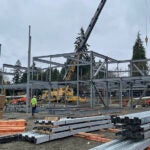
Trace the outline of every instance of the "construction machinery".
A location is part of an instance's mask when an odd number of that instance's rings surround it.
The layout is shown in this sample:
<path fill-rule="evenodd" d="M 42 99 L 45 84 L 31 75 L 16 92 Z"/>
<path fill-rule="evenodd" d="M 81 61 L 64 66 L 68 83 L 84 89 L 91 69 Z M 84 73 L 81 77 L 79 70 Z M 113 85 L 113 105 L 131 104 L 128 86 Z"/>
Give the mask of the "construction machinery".
<path fill-rule="evenodd" d="M 101 1 L 92 19 L 91 20 L 89 25 L 85 33 L 84 38 L 82 35 L 81 39 L 81 43 L 80 41 L 79 46 L 75 49 L 76 55 L 76 59 L 71 62 L 71 64 L 72 64 L 74 65 L 70 67 L 66 73 L 64 77 L 64 80 L 68 81 L 69 80 L 70 80 L 72 75 L 75 71 L 76 65 L 78 62 L 76 61 L 81 59 L 81 53 L 83 57 L 84 56 L 87 56 L 87 53 L 85 52 L 85 48 L 84 48 L 89 37 L 95 25 L 102 10 L 106 2 L 106 0 L 101 0 Z M 105 106 L 105 104 L 103 100 L 102 95 L 98 92 L 100 100 L 101 100 L 104 106 Z M 69 87 L 69 85 L 67 85 L 65 90 L 67 91 Z M 95 90 L 98 91 L 95 85 L 94 86 Z M 93 82 L 92 84 L 94 84 Z"/>
<path fill-rule="evenodd" d="M 82 59 L 82 57 L 86 57 L 88 55 L 85 50 L 85 46 L 88 39 L 95 25 L 102 10 L 106 2 L 106 0 L 101 0 L 101 1 L 94 15 L 91 20 L 89 25 L 84 35 L 84 36 L 81 37 L 81 40 L 78 47 L 75 48 L 75 53 L 76 51 L 75 59 L 69 64 L 73 64 L 73 65 L 69 67 L 65 74 L 64 79 L 65 81 L 69 81 L 71 78 L 71 77 L 75 71 L 76 67 L 77 62 L 78 63 L 77 59 L 78 60 Z M 65 88 L 53 89 L 54 90 L 50 92 L 51 97 L 52 97 L 51 101 L 60 101 L 64 99 L 68 102 L 76 102 L 74 101 L 85 102 L 86 100 L 86 98 L 82 98 L 79 96 L 75 96 L 73 95 L 73 91 L 68 84 Z M 42 95 L 42 99 L 48 99 L 48 90 L 44 90 Z M 102 96 L 100 94 L 101 101 L 103 102 L 104 106 L 105 104 L 102 99 Z M 96 88 L 95 85 L 94 87 Z"/>
<path fill-rule="evenodd" d="M 62 102 L 66 100 L 66 102 L 76 102 L 78 98 L 79 102 L 85 102 L 88 100 L 84 97 L 79 97 L 79 98 L 76 96 L 75 96 L 72 88 L 58 88 L 60 89 L 55 89 L 51 90 L 50 94 L 51 96 L 50 101 L 53 102 Z M 47 90 L 43 90 L 42 93 L 41 99 L 45 100 L 49 100 L 49 91 Z"/>

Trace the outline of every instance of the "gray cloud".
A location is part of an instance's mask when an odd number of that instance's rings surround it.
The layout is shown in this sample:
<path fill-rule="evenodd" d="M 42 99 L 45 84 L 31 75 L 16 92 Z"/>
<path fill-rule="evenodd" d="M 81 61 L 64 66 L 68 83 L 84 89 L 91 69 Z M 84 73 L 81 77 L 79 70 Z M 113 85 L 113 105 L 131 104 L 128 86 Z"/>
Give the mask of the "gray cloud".
<path fill-rule="evenodd" d="M 1 9 L 0 18 L 0 43 L 2 43 L 2 53 L 0 65 L 4 63 L 8 63 L 15 64 L 16 60 L 20 58 L 22 65 L 26 66 L 27 62 L 28 35 L 28 25 L 30 24 L 32 27 L 32 56 L 46 55 L 59 53 L 66 52 L 72 52 L 74 49 L 74 44 L 75 38 L 82 25 L 84 29 L 86 29 L 100 1 L 101 0 L 63 0 L 59 1 L 47 0 L 42 1 L 40 0 L 0 0 Z M 91 46 L 91 49 L 98 52 L 111 57 L 118 59 L 130 59 L 132 56 L 132 48 L 136 38 L 137 32 L 140 31 L 143 42 L 145 37 L 146 23 L 145 25 L 146 9 L 145 0 L 108 0 L 98 21 L 88 41 Z M 147 52 L 147 57 L 150 57 L 149 47 L 148 45 Z M 150 22 L 150 15 L 149 20 Z"/>

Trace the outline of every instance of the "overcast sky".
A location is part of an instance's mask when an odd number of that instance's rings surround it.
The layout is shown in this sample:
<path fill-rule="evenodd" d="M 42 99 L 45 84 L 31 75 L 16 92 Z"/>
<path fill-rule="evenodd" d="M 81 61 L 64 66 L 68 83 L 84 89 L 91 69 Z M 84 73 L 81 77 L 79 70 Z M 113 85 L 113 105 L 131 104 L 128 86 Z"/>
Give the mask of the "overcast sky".
<path fill-rule="evenodd" d="M 32 56 L 48 55 L 53 54 L 69 52 L 73 52 L 74 48 L 74 42 L 76 37 L 80 30 L 81 26 L 86 30 L 87 27 L 100 1 L 101 0 L 31 0 L 0 0 L 0 42 L 2 45 L 2 54 L 0 58 L 0 66 L 1 68 L 3 63 L 15 64 L 18 59 L 20 60 L 23 66 L 27 66 L 28 33 L 28 25 L 30 24 L 32 29 L 31 33 L 32 37 Z M 140 31 L 142 40 L 144 41 L 146 34 L 146 13 L 150 13 L 150 0 L 147 0 L 147 6 L 146 4 L 146 0 L 108 0 L 104 8 L 88 41 L 91 46 L 90 49 L 102 54 L 119 60 L 126 59 L 131 59 L 132 55 L 132 48 L 136 38 L 138 30 Z M 150 37 L 150 14 L 148 17 L 148 37 Z M 148 46 L 146 50 L 146 54 L 147 58 L 150 58 L 150 46 Z"/>

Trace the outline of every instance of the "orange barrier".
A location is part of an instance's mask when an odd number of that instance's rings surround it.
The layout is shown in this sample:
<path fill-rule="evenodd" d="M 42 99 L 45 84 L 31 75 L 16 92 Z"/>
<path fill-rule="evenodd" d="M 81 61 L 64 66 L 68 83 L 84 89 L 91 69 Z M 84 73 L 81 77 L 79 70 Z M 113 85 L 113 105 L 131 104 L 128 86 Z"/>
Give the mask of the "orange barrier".
<path fill-rule="evenodd" d="M 26 124 L 26 120 L 21 119 L 19 120 L 0 120 L 0 135 L 5 135 L 14 134 L 22 132 L 24 132 L 26 128 L 27 122 Z"/>
<path fill-rule="evenodd" d="M 74 136 L 85 138 L 86 139 L 95 141 L 105 143 L 106 142 L 110 142 L 111 140 L 112 139 L 105 138 L 102 136 L 98 134 L 94 134 L 82 132 L 80 132 Z"/>

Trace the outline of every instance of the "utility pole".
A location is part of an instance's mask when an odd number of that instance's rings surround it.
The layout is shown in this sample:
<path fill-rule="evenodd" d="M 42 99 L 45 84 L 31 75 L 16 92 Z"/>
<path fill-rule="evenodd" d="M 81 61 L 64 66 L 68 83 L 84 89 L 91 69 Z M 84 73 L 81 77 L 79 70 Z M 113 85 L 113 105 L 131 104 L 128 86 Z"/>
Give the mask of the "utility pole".
<path fill-rule="evenodd" d="M 1 69 L 1 75 L 0 73 L 1 79 L 1 85 L 2 83 L 3 78 L 2 75 L 3 77 L 2 71 Z M 1 55 L 1 48 L 2 44 L 0 42 L 0 57 Z"/>
<path fill-rule="evenodd" d="M 0 42 L 0 57 L 1 55 L 1 48 L 2 44 Z"/>
<path fill-rule="evenodd" d="M 27 76 L 27 90 L 26 88 L 27 95 L 26 108 L 26 112 L 28 115 L 28 111 L 30 96 L 30 69 L 31 55 L 31 27 L 29 24 L 29 36 L 28 49 L 28 63 Z"/>

